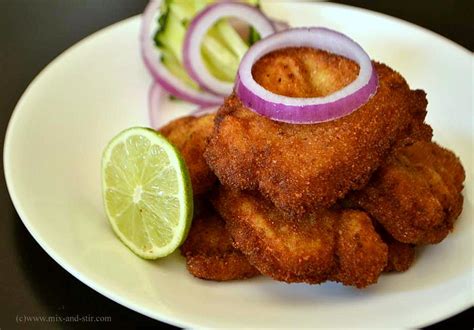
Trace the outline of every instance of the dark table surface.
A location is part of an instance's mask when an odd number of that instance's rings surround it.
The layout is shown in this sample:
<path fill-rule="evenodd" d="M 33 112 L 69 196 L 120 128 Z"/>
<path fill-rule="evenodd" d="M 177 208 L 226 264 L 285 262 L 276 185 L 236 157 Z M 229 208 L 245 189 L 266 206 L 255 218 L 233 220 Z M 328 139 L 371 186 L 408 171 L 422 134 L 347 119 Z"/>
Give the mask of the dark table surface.
<path fill-rule="evenodd" d="M 41 249 L 25 228 L 11 203 L 5 184 L 4 177 L 0 176 L 0 330 L 16 328 L 71 328 L 118 327 L 123 328 L 168 326 L 132 311 L 102 296 L 83 284 L 63 269 Z M 115 22 L 140 13 L 146 4 L 146 0 L 0 0 L 0 144 L 3 152 L 3 144 L 6 127 L 16 103 L 29 83 L 52 59 L 84 37 Z M 365 8 L 395 16 L 430 29 L 458 43 L 471 51 L 473 47 L 472 1 L 445 0 L 441 1 L 335 1 Z M 19 316 L 89 317 L 102 316 L 110 317 L 110 322 L 87 323 L 44 322 L 26 323 L 16 322 Z M 435 327 L 467 325 L 472 329 L 471 309 L 433 326 Z M 3 161 L 1 168 L 3 174 Z"/>

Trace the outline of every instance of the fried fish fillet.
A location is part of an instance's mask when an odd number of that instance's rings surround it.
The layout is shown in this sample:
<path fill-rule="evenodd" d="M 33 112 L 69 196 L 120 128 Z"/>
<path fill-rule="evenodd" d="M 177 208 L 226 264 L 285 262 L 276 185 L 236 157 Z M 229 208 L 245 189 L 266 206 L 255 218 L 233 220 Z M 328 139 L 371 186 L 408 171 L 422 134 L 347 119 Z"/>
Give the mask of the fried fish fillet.
<path fill-rule="evenodd" d="M 203 154 L 208 138 L 212 132 L 214 124 L 214 114 L 197 117 L 189 116 L 176 119 L 160 129 L 160 132 L 180 151 L 189 170 L 193 189 L 194 195 L 198 195 L 207 192 L 213 186 L 216 181 L 216 177 L 210 169 L 204 159 Z"/>
<path fill-rule="evenodd" d="M 453 228 L 453 224 L 462 210 L 463 198 L 461 194 L 465 173 L 459 159 L 450 151 L 441 147 L 434 142 L 420 141 L 409 146 L 398 149 L 379 169 L 365 188 L 355 193 L 351 199 L 383 226 L 386 231 L 397 240 L 401 242 L 415 244 L 435 244 L 443 240 Z"/>
<path fill-rule="evenodd" d="M 233 239 L 235 247 L 246 255 L 250 263 L 263 274 L 281 281 L 294 282 L 321 283 L 329 279 L 361 288 L 376 282 L 387 263 L 388 248 L 374 229 L 371 219 L 363 212 L 348 210 L 324 210 L 297 218 L 293 218 L 277 209 L 269 202 L 256 194 L 239 191 L 233 191 L 225 187 L 219 187 L 219 191 L 213 198 L 213 204 L 226 222 L 226 227 Z"/>
<path fill-rule="evenodd" d="M 193 220 L 192 226 L 185 242 L 181 247 L 181 251 L 186 260 L 188 271 L 196 277 L 203 279 L 218 281 L 224 281 L 250 278 L 260 274 L 254 267 L 250 265 L 245 256 L 239 251 L 232 246 L 231 238 L 226 229 L 224 221 L 214 211 L 209 209 L 202 212 Z"/>
<path fill-rule="evenodd" d="M 415 127 L 421 127 L 425 116 L 427 103 L 425 93 L 420 90 L 411 90 L 402 76 L 383 64 L 374 63 L 380 82 L 377 92 L 366 104 L 348 116 L 333 121 L 308 125 L 297 125 L 273 121 L 248 110 L 234 94 L 227 98 L 219 110 L 215 120 L 215 127 L 205 152 L 206 160 L 221 182 L 234 189 L 259 191 L 279 208 L 287 212 L 300 214 L 318 207 L 329 207 L 350 190 L 363 187 L 394 145 L 409 136 Z M 327 95 L 345 86 L 355 78 L 359 68 L 354 62 L 339 56 L 308 48 L 289 48 L 270 53 L 258 61 L 253 68 L 253 75 L 256 81 L 269 90 L 282 95 L 296 97 L 319 96 Z"/>

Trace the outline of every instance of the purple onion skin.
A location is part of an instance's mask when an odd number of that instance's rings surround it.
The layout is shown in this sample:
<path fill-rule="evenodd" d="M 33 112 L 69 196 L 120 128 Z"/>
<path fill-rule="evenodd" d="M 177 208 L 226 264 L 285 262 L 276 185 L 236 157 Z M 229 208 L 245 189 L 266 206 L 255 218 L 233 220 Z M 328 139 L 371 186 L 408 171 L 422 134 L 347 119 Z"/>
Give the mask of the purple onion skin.
<path fill-rule="evenodd" d="M 346 116 L 355 111 L 367 102 L 376 92 L 378 85 L 378 75 L 373 67 L 373 73 L 368 84 L 352 94 L 333 102 L 309 106 L 293 106 L 268 102 L 257 96 L 243 85 L 238 77 L 236 84 L 235 90 L 241 101 L 246 107 L 255 112 L 272 120 L 295 124 L 311 124 L 324 122 L 334 120 Z"/>

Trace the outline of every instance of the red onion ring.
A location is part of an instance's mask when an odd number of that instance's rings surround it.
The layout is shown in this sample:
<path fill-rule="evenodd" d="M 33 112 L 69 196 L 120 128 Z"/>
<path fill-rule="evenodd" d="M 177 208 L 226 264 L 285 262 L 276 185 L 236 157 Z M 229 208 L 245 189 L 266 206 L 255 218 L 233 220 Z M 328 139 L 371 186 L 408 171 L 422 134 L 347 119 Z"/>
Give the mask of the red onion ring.
<path fill-rule="evenodd" d="M 263 38 L 274 33 L 275 29 L 272 23 L 260 10 L 255 7 L 241 3 L 235 2 L 222 2 L 214 4 L 208 6 L 193 18 L 186 33 L 183 50 L 183 64 L 191 78 L 197 82 L 201 87 L 213 93 L 225 96 L 230 94 L 233 89 L 234 83 L 224 82 L 214 77 L 207 69 L 201 55 L 201 46 L 204 36 L 216 21 L 224 17 L 237 17 L 242 20 L 253 26 Z"/>
<path fill-rule="evenodd" d="M 153 39 L 151 33 L 151 29 L 155 15 L 158 11 L 162 1 L 160 0 L 151 0 L 147 6 L 143 14 L 140 36 L 142 57 L 146 66 L 152 75 L 155 81 L 160 84 L 163 89 L 176 97 L 202 106 L 217 105 L 223 103 L 223 97 L 202 91 L 196 90 L 187 85 L 182 81 L 169 72 L 167 68 L 161 63 L 158 51 L 153 43 Z"/>
<path fill-rule="evenodd" d="M 363 105 L 375 94 L 378 87 L 378 77 L 370 59 L 361 46 L 348 37 L 338 32 L 325 28 L 296 28 L 273 34 L 252 46 L 243 58 L 238 71 L 235 89 L 236 93 L 245 106 L 257 113 L 277 121 L 298 124 L 310 124 L 333 120 L 348 115 Z M 275 50 L 287 47 L 308 47 L 320 49 L 351 59 L 359 65 L 359 74 L 355 80 L 345 87 L 325 97 L 305 98 L 296 98 L 279 95 L 265 89 L 255 81 L 252 75 L 252 67 L 258 59 Z"/>
<path fill-rule="evenodd" d="M 159 84 L 154 82 L 150 87 L 148 95 L 149 114 L 150 126 L 156 130 L 160 127 L 159 122 L 160 122 L 159 117 L 160 109 L 165 100 L 168 95 L 161 87 Z"/>

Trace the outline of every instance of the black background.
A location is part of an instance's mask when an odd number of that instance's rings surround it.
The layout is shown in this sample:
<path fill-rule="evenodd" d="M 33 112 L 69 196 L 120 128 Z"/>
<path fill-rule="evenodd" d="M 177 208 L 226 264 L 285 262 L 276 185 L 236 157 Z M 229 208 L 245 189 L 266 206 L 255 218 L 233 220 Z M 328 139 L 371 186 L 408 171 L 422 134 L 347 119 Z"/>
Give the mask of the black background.
<path fill-rule="evenodd" d="M 105 328 L 164 327 L 165 325 L 127 309 L 93 291 L 64 270 L 43 251 L 26 230 L 11 203 L 5 184 L 4 177 L 0 176 L 0 330 L 15 328 Z M 0 142 L 2 154 L 5 131 L 14 106 L 29 83 L 52 59 L 84 37 L 112 23 L 140 13 L 146 4 L 146 0 L 0 0 Z M 335 1 L 384 13 L 404 19 L 432 30 L 460 44 L 472 52 L 473 46 L 472 1 Z M 75 316 L 111 316 L 112 323 L 40 323 L 18 324 L 15 319 L 17 315 Z M 472 318 L 468 318 L 471 309 L 434 326 L 438 327 L 463 325 L 472 328 Z M 3 161 L 0 168 L 3 174 Z"/>

